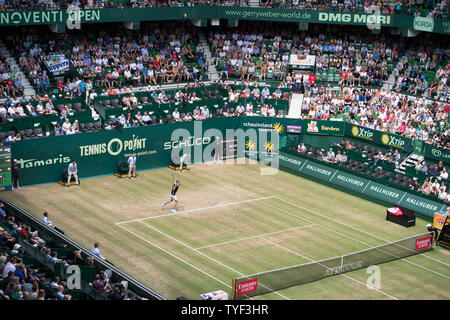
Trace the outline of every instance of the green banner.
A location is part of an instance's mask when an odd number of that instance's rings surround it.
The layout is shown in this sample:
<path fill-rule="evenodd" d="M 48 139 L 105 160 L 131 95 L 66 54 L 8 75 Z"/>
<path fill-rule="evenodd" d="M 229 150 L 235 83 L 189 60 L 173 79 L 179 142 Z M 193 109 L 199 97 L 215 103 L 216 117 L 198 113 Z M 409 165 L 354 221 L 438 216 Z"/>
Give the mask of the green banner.
<path fill-rule="evenodd" d="M 412 139 L 392 133 L 384 132 L 348 123 L 345 123 L 345 135 L 359 140 L 364 141 L 371 143 L 377 144 L 386 148 L 395 148 L 404 151 L 408 152 L 412 151 Z"/>
<path fill-rule="evenodd" d="M 285 167 L 298 171 L 300 171 L 307 161 L 307 160 L 298 157 L 294 157 L 286 153 L 280 151 L 279 156 L 279 165 Z"/>
<path fill-rule="evenodd" d="M 423 141 L 418 139 L 415 139 L 414 142 L 414 147 L 413 152 L 418 155 L 422 155 L 423 153 Z"/>
<path fill-rule="evenodd" d="M 302 172 L 305 173 L 309 174 L 322 179 L 329 181 L 333 178 L 333 176 L 337 171 L 338 170 L 334 169 L 309 161 L 303 166 Z"/>
<path fill-rule="evenodd" d="M 367 26 L 372 29 L 378 29 L 382 27 L 390 27 L 439 33 L 450 34 L 450 26 L 448 20 L 417 17 L 411 15 L 397 14 L 389 15 L 377 13 L 324 11 L 312 10 L 303 10 L 268 8 L 233 7 L 198 6 L 194 7 L 164 7 L 130 8 L 121 9 L 117 8 L 93 9 L 83 9 L 79 10 L 75 7 L 70 7 L 66 10 L 11 11 L 0 11 L 0 26 L 11 26 L 41 24 L 66 24 L 68 29 L 78 28 L 77 23 L 85 23 L 143 21 L 181 20 L 192 19 L 199 20 L 211 19 L 248 20 L 294 22 L 303 23 L 318 23 L 356 25 Z"/>
<path fill-rule="evenodd" d="M 406 193 L 405 195 L 398 204 L 398 205 L 406 207 L 416 211 L 422 212 L 432 216 L 437 212 L 442 210 L 443 208 L 443 204 L 440 204 L 427 199 L 422 198 L 418 196 L 413 195 Z"/>
<path fill-rule="evenodd" d="M 369 180 L 356 176 L 349 174 L 344 172 L 338 171 L 331 180 L 331 182 L 344 186 L 348 188 L 356 190 L 360 192 L 362 192 L 368 184 Z"/>
<path fill-rule="evenodd" d="M 372 196 L 389 202 L 397 204 L 404 195 L 405 193 L 404 191 L 400 191 L 390 187 L 377 183 L 371 181 L 365 189 L 365 193 L 366 193 Z"/>
<path fill-rule="evenodd" d="M 311 134 L 334 135 L 343 136 L 345 129 L 345 123 L 341 121 L 316 120 L 315 120 L 302 120 L 302 133 Z"/>
<path fill-rule="evenodd" d="M 374 199 L 381 200 L 390 203 L 394 206 L 399 205 L 432 217 L 435 212 L 445 210 L 445 205 L 407 193 L 407 192 L 395 189 L 339 170 L 322 165 L 288 153 L 280 152 L 279 162 L 280 169 L 287 168 L 292 169 L 300 173 L 305 173 L 331 183 L 342 190 L 342 186 L 348 189 L 355 190 L 362 196 L 367 195 Z"/>
<path fill-rule="evenodd" d="M 425 144 L 423 154 L 426 158 L 431 159 L 437 162 L 439 161 L 443 161 L 445 163 L 449 164 L 450 162 L 450 150 L 448 149 L 438 148 L 430 144 Z"/>
<path fill-rule="evenodd" d="M 78 162 L 78 175 L 82 178 L 114 173 L 119 161 L 126 161 L 132 152 L 136 154 L 138 170 L 155 168 L 167 166 L 172 157 L 172 153 L 180 155 L 188 150 L 191 154 L 191 162 L 203 162 L 206 155 L 202 152 L 210 145 L 209 156 L 212 160 L 213 142 L 216 135 L 224 135 L 228 128 L 235 128 L 239 126 L 239 119 L 212 119 L 208 121 L 198 121 L 160 125 L 136 128 L 72 135 L 45 137 L 37 139 L 27 139 L 15 142 L 12 149 L 13 158 L 18 160 L 20 168 L 20 181 L 22 185 L 56 182 L 60 176 L 63 169 L 67 168 L 72 159 Z"/>

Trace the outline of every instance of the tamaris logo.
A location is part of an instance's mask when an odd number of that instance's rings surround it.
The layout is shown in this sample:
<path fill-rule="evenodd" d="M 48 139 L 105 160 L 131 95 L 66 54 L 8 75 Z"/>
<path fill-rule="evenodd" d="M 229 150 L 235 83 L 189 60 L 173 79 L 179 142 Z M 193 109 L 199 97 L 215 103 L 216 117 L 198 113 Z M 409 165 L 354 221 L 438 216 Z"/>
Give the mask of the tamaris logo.
<path fill-rule="evenodd" d="M 59 164 L 68 163 L 70 162 L 70 157 L 64 156 L 61 154 L 56 157 L 50 158 L 44 160 L 32 159 L 18 159 L 18 163 L 22 169 L 27 168 L 40 167 Z"/>

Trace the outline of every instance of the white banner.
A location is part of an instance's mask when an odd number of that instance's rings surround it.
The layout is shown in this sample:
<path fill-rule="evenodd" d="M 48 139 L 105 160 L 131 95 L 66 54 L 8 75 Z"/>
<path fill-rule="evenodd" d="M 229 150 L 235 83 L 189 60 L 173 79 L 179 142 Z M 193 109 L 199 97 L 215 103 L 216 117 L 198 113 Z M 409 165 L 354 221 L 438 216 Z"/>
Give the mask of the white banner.
<path fill-rule="evenodd" d="M 289 61 L 290 65 L 294 65 L 304 67 L 314 67 L 315 65 L 315 58 L 317 58 L 313 55 L 307 55 L 291 54 L 290 57 Z"/>
<path fill-rule="evenodd" d="M 56 60 L 47 60 L 46 63 L 48 68 L 50 72 L 54 73 L 58 73 L 62 72 L 69 71 L 69 59 L 64 58 L 60 58 Z"/>

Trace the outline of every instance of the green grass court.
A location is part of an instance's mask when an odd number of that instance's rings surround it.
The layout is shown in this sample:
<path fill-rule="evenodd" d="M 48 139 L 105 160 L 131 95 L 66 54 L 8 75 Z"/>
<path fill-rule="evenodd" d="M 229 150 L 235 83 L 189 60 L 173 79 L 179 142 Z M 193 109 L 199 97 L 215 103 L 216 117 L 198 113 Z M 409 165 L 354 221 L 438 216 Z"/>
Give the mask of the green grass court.
<path fill-rule="evenodd" d="M 44 211 L 48 211 L 51 220 L 71 238 L 90 250 L 95 241 L 99 241 L 102 254 L 118 267 L 170 299 L 183 295 L 190 299 L 200 299 L 200 294 L 221 289 L 231 294 L 232 279 L 241 276 L 333 257 L 354 252 L 426 232 L 425 220 L 417 219 L 415 227 L 405 228 L 385 220 L 386 207 L 374 203 L 306 179 L 281 171 L 274 175 L 260 175 L 261 164 L 201 164 L 191 166 L 191 170 L 176 175 L 183 183 L 177 194 L 181 206 L 176 214 L 170 212 L 171 205 L 162 209 L 161 203 L 167 200 L 172 183 L 171 170 L 166 168 L 139 172 L 137 179 L 121 179 L 112 175 L 82 180 L 81 187 L 64 188 L 56 183 L 4 192 L 5 196 L 41 218 Z M 433 251 L 380 265 L 381 271 L 381 286 L 379 290 L 369 289 L 366 284 L 369 275 L 366 268 L 256 297 L 252 299 L 450 299 L 450 252 L 438 247 Z"/>

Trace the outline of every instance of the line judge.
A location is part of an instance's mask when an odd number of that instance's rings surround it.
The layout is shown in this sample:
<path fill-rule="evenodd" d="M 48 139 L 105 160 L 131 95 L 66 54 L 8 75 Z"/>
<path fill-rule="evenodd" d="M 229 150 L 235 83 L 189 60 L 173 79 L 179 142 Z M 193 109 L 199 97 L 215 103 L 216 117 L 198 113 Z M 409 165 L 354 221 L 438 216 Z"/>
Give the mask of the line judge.
<path fill-rule="evenodd" d="M 131 179 L 131 174 L 133 171 L 133 177 L 136 178 L 136 158 L 135 153 L 131 153 L 133 154 L 128 158 L 129 168 L 128 178 Z"/>
<path fill-rule="evenodd" d="M 67 186 L 68 188 L 70 186 L 70 182 L 72 175 L 75 177 L 76 184 L 79 185 L 79 182 L 77 174 L 77 164 L 75 160 L 73 160 L 72 163 L 69 164 L 68 169 L 68 175 Z"/>

